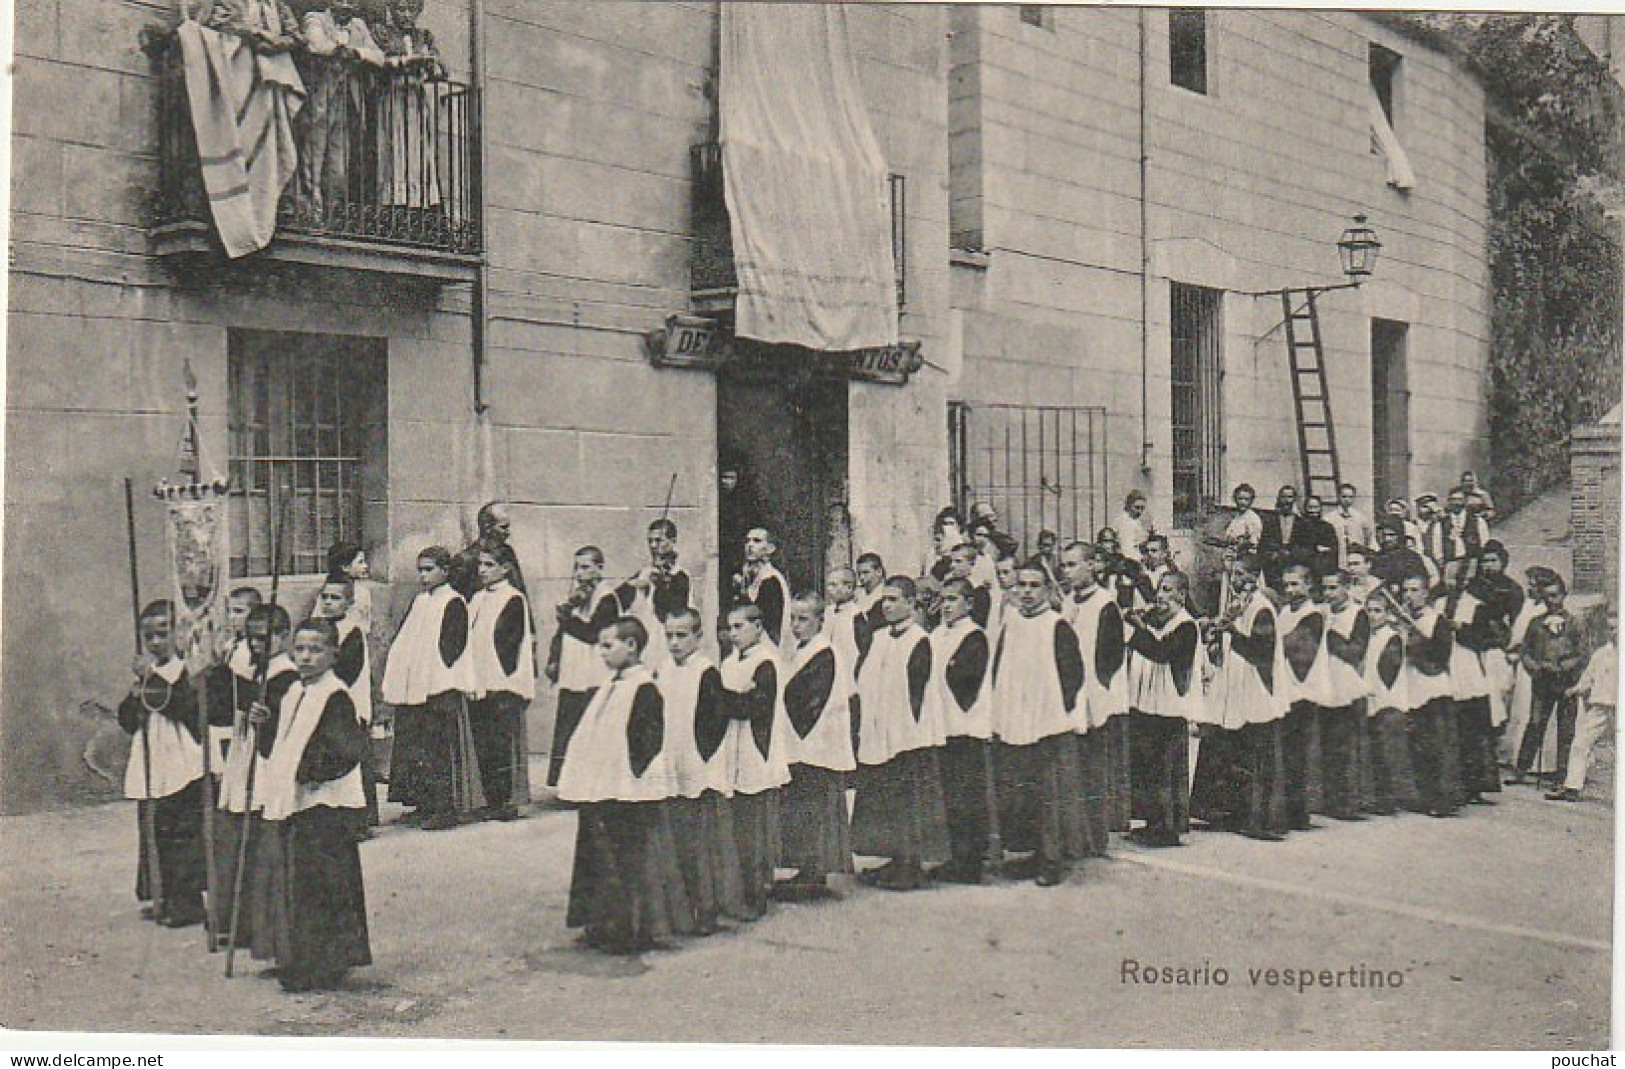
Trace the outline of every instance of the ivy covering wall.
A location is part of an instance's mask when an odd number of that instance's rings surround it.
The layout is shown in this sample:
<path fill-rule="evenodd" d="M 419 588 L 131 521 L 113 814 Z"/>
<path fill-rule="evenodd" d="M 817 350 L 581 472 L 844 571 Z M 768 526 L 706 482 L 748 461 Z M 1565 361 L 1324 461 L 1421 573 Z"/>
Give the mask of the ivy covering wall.
<path fill-rule="evenodd" d="M 1595 420 L 1619 402 L 1621 383 L 1622 254 L 1620 220 L 1606 217 L 1598 190 L 1619 190 L 1625 134 L 1621 87 L 1574 35 L 1569 17 L 1557 15 L 1480 16 L 1456 24 L 1452 36 L 1464 45 L 1483 78 L 1491 102 L 1486 141 L 1490 156 L 1489 257 L 1493 297 L 1490 412 L 1494 488 L 1499 503 L 1514 507 L 1567 477 L 1569 435 L 1575 426 Z"/>

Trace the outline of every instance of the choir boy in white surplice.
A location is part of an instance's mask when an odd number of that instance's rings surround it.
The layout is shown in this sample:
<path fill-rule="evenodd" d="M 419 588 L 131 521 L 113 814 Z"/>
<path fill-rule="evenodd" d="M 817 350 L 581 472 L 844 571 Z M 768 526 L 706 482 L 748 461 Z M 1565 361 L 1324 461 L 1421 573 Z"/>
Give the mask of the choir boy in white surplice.
<path fill-rule="evenodd" d="M 767 528 L 753 528 L 747 533 L 744 544 L 744 571 L 736 580 L 741 600 L 759 608 L 763 630 L 784 660 L 793 652 L 795 641 L 785 624 L 790 591 L 789 584 L 772 562 L 777 549 L 775 536 Z"/>
<path fill-rule="evenodd" d="M 648 633 L 637 619 L 623 616 L 601 631 L 597 649 L 608 674 L 582 714 L 559 776 L 558 798 L 577 804 L 578 826 L 566 921 L 568 928 L 583 928 L 586 945 L 615 955 L 662 947 L 673 933 L 692 928 L 692 918 L 672 850 L 666 801 L 675 790 L 666 752 L 664 699 L 656 682 L 640 661 Z"/>
<path fill-rule="evenodd" d="M 1370 639 L 1370 621 L 1351 596 L 1351 576 L 1336 570 L 1321 577 L 1321 591 L 1325 608 L 1328 681 L 1328 702 L 1319 714 L 1323 811 L 1335 820 L 1352 821 L 1365 819 L 1359 812 L 1359 742 L 1365 718 L 1366 682 L 1363 671 Z"/>
<path fill-rule="evenodd" d="M 929 886 L 923 864 L 948 861 L 949 847 L 937 756 L 946 736 L 939 692 L 933 686 L 933 656 L 930 638 L 914 621 L 918 590 L 912 578 L 894 575 L 882 585 L 879 607 L 885 626 L 876 632 L 858 674 L 860 716 L 857 785 L 853 816 L 853 849 L 858 854 L 888 858 L 881 867 L 863 872 L 863 881 L 888 890 L 911 891 Z"/>
<path fill-rule="evenodd" d="M 241 820 L 225 816 L 222 795 L 226 766 L 234 738 L 240 738 L 245 731 L 248 708 L 256 693 L 256 661 L 246 637 L 247 615 L 264 600 L 256 588 L 244 586 L 232 590 L 228 598 L 227 624 L 230 641 L 220 662 L 207 672 L 209 692 L 208 703 L 210 744 L 216 748 L 211 754 L 211 768 L 216 778 L 214 797 L 216 807 L 223 811 L 213 820 L 214 838 L 214 872 L 210 886 L 218 889 L 232 887 L 230 876 L 235 870 Z"/>
<path fill-rule="evenodd" d="M 743 905 L 739 859 L 730 800 L 733 792 L 732 749 L 724 743 L 732 732 L 749 729 L 725 716 L 721 671 L 700 649 L 704 633 L 700 613 L 690 607 L 669 614 L 665 621 L 668 657 L 656 674 L 665 707 L 665 746 L 674 792 L 667 804 L 673 831 L 674 846 L 687 895 L 694 911 L 696 935 L 715 934 L 720 916 L 750 919 Z"/>
<path fill-rule="evenodd" d="M 1282 760 L 1281 723 L 1288 709 L 1284 694 L 1286 668 L 1278 639 L 1276 610 L 1262 587 L 1261 562 L 1256 554 L 1246 553 L 1232 563 L 1227 584 L 1229 600 L 1215 624 L 1217 671 L 1206 700 L 1217 721 L 1210 725 L 1201 745 L 1192 799 L 1192 813 L 1212 826 L 1262 841 L 1280 842 L 1288 829 L 1277 772 Z"/>
<path fill-rule="evenodd" d="M 1106 856 L 1111 822 L 1112 779 L 1108 741 L 1111 720 L 1128 713 L 1128 675 L 1126 661 L 1126 639 L 1121 612 L 1110 592 L 1098 583 L 1095 547 L 1091 543 L 1075 541 L 1062 548 L 1059 567 L 1070 584 L 1069 594 L 1063 601 L 1061 611 L 1076 632 L 1085 667 L 1083 716 L 1076 718 L 1075 731 L 1079 751 L 1083 813 L 1091 856 Z"/>
<path fill-rule="evenodd" d="M 788 727 L 783 700 L 784 674 L 774 646 L 767 641 L 759 607 L 749 603 L 734 607 L 727 616 L 732 649 L 720 666 L 723 711 L 734 722 L 723 744 L 729 750 L 728 761 L 732 777 L 731 805 L 742 881 L 742 899 L 748 920 L 763 915 L 772 892 L 779 846 L 777 831 L 780 789 L 791 780 L 786 755 Z"/>
<path fill-rule="evenodd" d="M 267 944 L 272 948 L 279 981 L 285 990 L 295 992 L 336 987 L 350 968 L 371 964 L 364 886 L 357 839 L 366 819 L 361 764 L 369 740 L 346 685 L 333 671 L 338 645 L 337 630 L 328 619 L 312 619 L 298 626 L 293 637 L 293 658 L 300 677 L 282 699 L 275 726 L 275 741 L 264 775 L 263 832 L 281 869 L 270 880 L 280 890 L 278 906 L 255 934 L 256 957 Z M 268 720 L 268 708 L 255 707 L 255 717 Z"/>
<path fill-rule="evenodd" d="M 1283 693 L 1288 709 L 1282 723 L 1285 820 L 1292 831 L 1312 829 L 1308 800 L 1312 727 L 1319 712 L 1331 703 L 1331 688 L 1326 639 L 1326 615 L 1324 607 L 1311 600 L 1313 573 L 1307 565 L 1298 563 L 1285 566 L 1281 581 L 1285 602 L 1278 611 L 1278 630 L 1286 664 Z"/>
<path fill-rule="evenodd" d="M 233 734 L 223 769 L 216 821 L 216 888 L 234 888 L 242 834 L 250 838 L 243 884 L 245 899 L 239 914 L 238 945 L 253 945 L 257 897 L 267 891 L 278 859 L 263 828 L 264 774 L 275 740 L 282 697 L 298 682 L 298 672 L 286 649 L 290 636 L 290 622 L 285 608 L 265 603 L 252 608 L 245 624 L 245 646 L 251 658 L 253 677 L 237 689 L 242 706 L 234 719 Z M 252 724 L 251 707 L 262 699 L 271 719 L 257 726 Z M 256 786 L 253 799 L 248 798 L 251 769 Z M 230 898 L 224 899 L 227 909 L 233 905 Z"/>
<path fill-rule="evenodd" d="M 1456 816 L 1456 803 L 1446 781 L 1445 760 L 1453 716 L 1453 684 L 1450 674 L 1450 662 L 1454 644 L 1450 624 L 1432 605 L 1427 578 L 1410 574 L 1401 582 L 1400 611 L 1393 617 L 1405 635 L 1404 684 L 1407 741 L 1419 808 L 1432 817 Z"/>
<path fill-rule="evenodd" d="M 1180 835 L 1189 828 L 1189 726 L 1207 721 L 1199 662 L 1201 647 L 1199 629 L 1184 607 L 1189 594 L 1188 577 L 1179 571 L 1164 575 L 1149 610 L 1129 610 L 1124 616 L 1131 629 L 1128 644 L 1134 655 L 1130 663 L 1131 726 L 1130 741 L 1135 810 L 1146 823 L 1130 834 L 1137 842 L 1154 847 L 1178 846 Z"/>
<path fill-rule="evenodd" d="M 691 577 L 678 563 L 678 526 L 669 519 L 659 519 L 650 524 L 645 534 L 651 562 L 616 590 L 622 612 L 643 622 L 650 635 L 649 647 L 644 662 L 652 672 L 658 672 L 667 657 L 665 622 L 672 614 L 688 607 L 691 594 Z"/>
<path fill-rule="evenodd" d="M 230 641 L 219 664 L 208 671 L 209 693 L 210 739 L 215 748 L 211 756 L 211 766 L 217 778 L 221 777 L 239 710 L 246 713 L 256 669 L 246 639 L 246 623 L 249 612 L 263 601 L 261 594 L 253 587 L 244 586 L 231 591 L 228 600 L 227 624 Z"/>
<path fill-rule="evenodd" d="M 125 797 L 138 800 L 138 807 L 150 807 L 153 841 L 147 841 L 144 826 L 138 850 L 137 896 L 151 903 L 151 918 L 167 927 L 186 927 L 203 922 L 204 867 L 201 817 L 204 732 L 198 720 L 192 684 L 183 660 L 175 655 L 173 636 L 174 614 L 172 602 L 161 600 L 147 604 L 139 616 L 142 650 L 133 663 L 134 682 L 117 710 L 118 723 L 133 739 L 124 782 Z M 160 887 L 148 887 L 148 850 L 156 850 Z"/>
<path fill-rule="evenodd" d="M 842 566 L 830 570 L 825 581 L 825 616 L 823 629 L 851 675 L 854 687 L 857 667 L 867 648 L 872 627 L 866 613 L 856 599 L 857 585 L 856 573 L 850 568 Z"/>
<path fill-rule="evenodd" d="M 1408 707 L 1404 683 L 1405 634 L 1394 621 L 1389 597 L 1377 594 L 1366 601 L 1364 609 L 1371 623 L 1371 637 L 1363 670 L 1367 692 L 1367 751 L 1370 757 L 1372 791 L 1367 810 L 1378 815 L 1394 815 L 1397 811 L 1397 773 L 1403 756 L 1405 711 Z"/>
<path fill-rule="evenodd" d="M 977 626 L 985 629 L 989 620 L 993 596 L 991 585 L 978 585 L 973 578 L 981 555 L 975 546 L 967 543 L 950 550 L 949 578 L 964 578 L 971 586 L 971 618 Z"/>
<path fill-rule="evenodd" d="M 1082 777 L 1075 734 L 1077 721 L 1086 715 L 1082 695 L 1086 668 L 1074 629 L 1050 604 L 1054 593 L 1046 571 L 1034 560 L 1019 568 L 1016 576 L 1017 606 L 1005 619 L 994 655 L 992 674 L 992 724 L 1001 840 L 1008 850 L 1032 853 L 1028 864 L 1006 867 L 1011 874 L 1032 875 L 1039 886 L 1054 886 L 1066 880 L 1068 863 L 1088 855 L 1090 846 L 1082 813 Z"/>
<path fill-rule="evenodd" d="M 860 645 L 860 659 L 868 652 L 867 636 L 885 627 L 879 604 L 886 573 L 884 562 L 878 554 L 866 551 L 858 556 L 855 567 L 859 588 L 856 598 L 857 610 L 865 615 L 869 624 L 868 631 Z"/>
<path fill-rule="evenodd" d="M 353 614 L 355 583 L 346 575 L 329 573 L 318 595 L 317 615 L 333 622 L 339 637 L 339 645 L 333 672 L 348 689 L 360 723 L 370 732 L 373 716 L 371 660 L 366 629 Z M 368 826 L 377 826 L 380 822 L 376 792 L 377 782 L 370 748 L 363 758 L 361 768 Z"/>
<path fill-rule="evenodd" d="M 521 750 L 522 720 L 535 692 L 535 655 L 527 593 L 515 583 L 519 565 L 513 548 L 505 542 L 477 547 L 475 569 L 478 587 L 470 602 L 470 664 L 474 686 L 468 714 L 486 803 L 482 814 L 495 820 L 513 820 L 519 816 L 514 793 L 520 767 L 529 757 Z"/>
<path fill-rule="evenodd" d="M 574 731 L 594 692 L 608 675 L 597 649 L 598 636 L 621 615 L 616 592 L 603 582 L 604 556 L 598 546 L 582 546 L 573 556 L 571 592 L 565 601 L 555 606 L 557 659 L 550 658 L 549 673 L 557 687 L 556 715 L 547 783 L 555 787 Z"/>
<path fill-rule="evenodd" d="M 988 623 L 985 628 L 991 644 L 996 645 L 1006 613 L 1015 611 L 1015 579 L 1018 562 L 1012 553 L 1001 551 L 995 562 L 995 584 L 991 591 L 991 600 Z"/>
<path fill-rule="evenodd" d="M 938 882 L 980 883 L 988 844 L 990 823 L 989 742 L 992 727 L 989 672 L 992 651 L 986 634 L 974 619 L 974 587 L 968 578 L 950 578 L 943 586 L 941 597 L 941 624 L 931 633 L 933 679 L 944 714 L 946 739 L 938 758 L 952 859 L 931 874 Z"/>
<path fill-rule="evenodd" d="M 1521 591 L 1503 574 L 1508 554 L 1500 540 L 1488 540 L 1480 553 L 1477 572 L 1447 606 L 1455 626 L 1455 645 L 1451 665 L 1458 733 L 1461 802 L 1473 804 L 1494 804 L 1483 794 L 1500 792 L 1501 783 L 1495 752 L 1495 721 L 1497 705 L 1491 695 L 1500 685 L 1494 671 L 1505 666 L 1504 643 L 1522 600 Z"/>
<path fill-rule="evenodd" d="M 395 709 L 396 734 L 391 762 L 390 799 L 417 808 L 402 821 L 420 823 L 427 831 L 453 828 L 484 805 L 466 702 L 474 686 L 468 651 L 469 619 L 466 602 L 448 581 L 453 556 L 446 548 L 434 545 L 417 555 L 416 568 L 420 587 L 388 653 L 381 694 Z"/>
<path fill-rule="evenodd" d="M 792 597 L 789 607 L 789 627 L 798 647 L 785 667 L 784 706 L 791 731 L 785 739 L 790 778 L 781 798 L 781 862 L 796 869 L 795 876 L 775 887 L 777 895 L 796 900 L 827 895 L 827 875 L 854 871 L 845 794 L 848 780 L 856 767 L 851 727 L 853 685 L 851 668 L 823 630 L 824 606 L 819 594 L 805 593 Z"/>
<path fill-rule="evenodd" d="M 1107 771 L 1107 788 L 1106 797 L 1108 824 L 1111 831 L 1125 833 L 1130 830 L 1133 794 L 1129 734 L 1129 668 L 1132 658 L 1126 648 L 1127 634 L 1125 629 L 1125 662 L 1120 691 L 1109 695 L 1109 709 L 1122 709 L 1122 716 L 1108 711 L 1104 729 Z M 1107 528 L 1099 533 L 1112 536 L 1107 541 L 1099 538 L 1091 544 L 1094 551 L 1091 567 L 1097 585 L 1107 593 L 1118 607 L 1120 620 L 1124 609 L 1134 603 L 1134 591 L 1123 587 L 1123 575 L 1114 532 Z"/>

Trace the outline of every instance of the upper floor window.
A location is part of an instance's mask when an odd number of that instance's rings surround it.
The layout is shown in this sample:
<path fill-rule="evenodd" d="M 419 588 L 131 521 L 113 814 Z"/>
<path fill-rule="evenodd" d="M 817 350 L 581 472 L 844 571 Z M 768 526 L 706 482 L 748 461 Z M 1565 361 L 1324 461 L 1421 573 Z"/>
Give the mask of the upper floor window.
<path fill-rule="evenodd" d="M 1388 184 L 1401 191 L 1414 188 L 1415 176 L 1397 132 L 1402 92 L 1402 58 L 1400 54 L 1373 42 L 1369 47 L 1368 69 L 1369 73 L 1369 120 L 1371 131 L 1371 152 L 1383 156 L 1386 162 Z"/>
<path fill-rule="evenodd" d="M 1396 125 L 1395 112 L 1395 86 L 1402 58 L 1399 54 L 1378 44 L 1370 44 L 1369 49 L 1369 79 L 1382 111 L 1390 126 Z"/>
<path fill-rule="evenodd" d="M 1208 93 L 1208 52 L 1206 10 L 1198 8 L 1173 8 L 1169 10 L 1170 83 L 1203 95 Z"/>

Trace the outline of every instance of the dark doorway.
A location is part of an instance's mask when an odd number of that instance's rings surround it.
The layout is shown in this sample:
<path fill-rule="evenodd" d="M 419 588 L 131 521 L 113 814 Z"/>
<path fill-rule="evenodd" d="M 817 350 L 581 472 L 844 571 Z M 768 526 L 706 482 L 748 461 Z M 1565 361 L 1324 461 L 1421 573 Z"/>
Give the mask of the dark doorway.
<path fill-rule="evenodd" d="M 1372 413 L 1372 469 L 1373 473 L 1372 504 L 1374 512 L 1380 514 L 1386 501 L 1394 497 L 1409 497 L 1410 448 L 1409 433 L 1409 398 L 1407 362 L 1408 323 L 1374 318 L 1371 323 Z"/>
<path fill-rule="evenodd" d="M 717 410 L 719 473 L 734 464 L 740 476 L 737 487 L 719 491 L 719 551 L 724 604 L 732 600 L 731 577 L 741 569 L 743 535 L 754 526 L 765 526 L 775 534 L 778 547 L 776 562 L 794 590 L 821 589 L 826 566 L 845 560 L 849 543 L 847 381 L 819 371 L 814 362 L 817 355 L 793 348 L 758 348 L 719 372 Z"/>

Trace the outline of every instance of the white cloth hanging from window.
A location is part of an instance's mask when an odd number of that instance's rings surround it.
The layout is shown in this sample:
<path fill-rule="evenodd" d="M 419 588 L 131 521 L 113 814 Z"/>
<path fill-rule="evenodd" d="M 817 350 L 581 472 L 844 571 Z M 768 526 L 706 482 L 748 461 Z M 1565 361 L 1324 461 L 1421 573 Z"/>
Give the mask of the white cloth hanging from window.
<path fill-rule="evenodd" d="M 289 54 L 256 53 L 244 38 L 215 31 L 186 18 L 176 30 L 183 54 L 186 88 L 204 183 L 219 239 L 228 257 L 238 258 L 268 246 L 274 236 L 279 198 L 298 167 L 292 124 L 303 103 L 305 88 Z"/>
<path fill-rule="evenodd" d="M 724 182 L 738 285 L 736 328 L 737 336 L 841 352 L 897 343 L 898 317 L 888 193 L 888 172 L 863 103 L 844 10 L 839 4 L 723 4 L 721 9 L 720 124 Z"/>
<path fill-rule="evenodd" d="M 1382 106 L 1379 96 L 1373 86 L 1369 95 L 1369 106 L 1371 133 L 1376 148 L 1387 161 L 1387 183 L 1398 190 L 1407 191 L 1415 187 L 1416 177 L 1405 152 Z"/>

